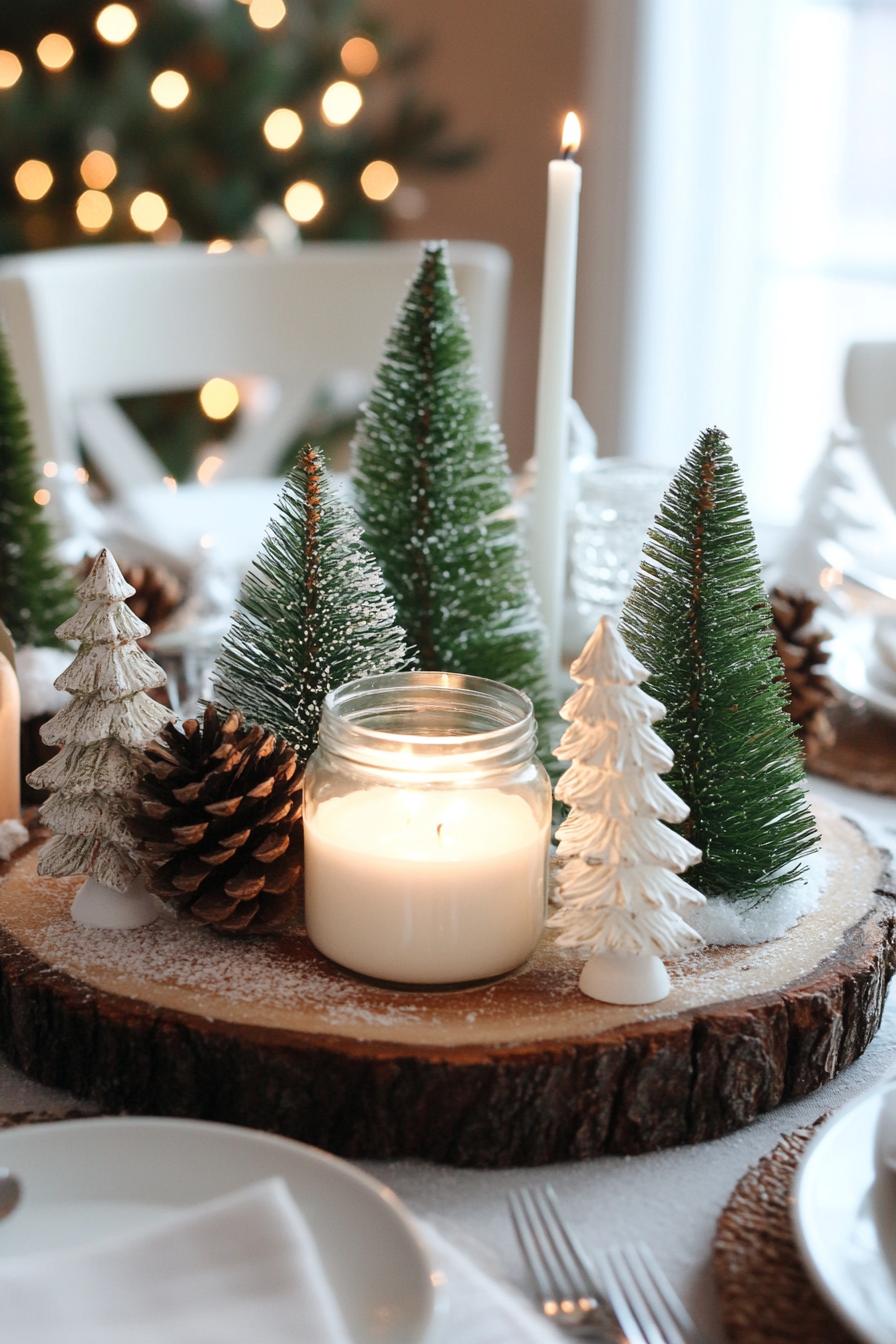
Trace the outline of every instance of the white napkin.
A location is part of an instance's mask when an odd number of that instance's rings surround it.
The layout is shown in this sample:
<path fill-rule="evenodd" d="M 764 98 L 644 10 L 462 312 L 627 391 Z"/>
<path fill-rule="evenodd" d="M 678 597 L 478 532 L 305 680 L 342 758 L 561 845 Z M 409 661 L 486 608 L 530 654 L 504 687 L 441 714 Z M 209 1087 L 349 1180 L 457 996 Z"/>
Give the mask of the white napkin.
<path fill-rule="evenodd" d="M 348 1344 L 348 1337 L 309 1229 L 283 1181 L 276 1177 L 177 1215 L 158 1227 L 83 1248 L 0 1260 L 0 1334 L 11 1344 L 171 1344 Z"/>

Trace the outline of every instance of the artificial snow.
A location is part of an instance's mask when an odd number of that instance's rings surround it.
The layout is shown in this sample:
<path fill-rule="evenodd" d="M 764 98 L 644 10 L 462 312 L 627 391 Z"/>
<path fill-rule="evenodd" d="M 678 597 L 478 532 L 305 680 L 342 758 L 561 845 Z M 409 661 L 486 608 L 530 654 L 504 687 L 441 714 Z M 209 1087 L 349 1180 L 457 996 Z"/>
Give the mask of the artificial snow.
<path fill-rule="evenodd" d="M 764 900 L 752 903 L 747 899 L 716 896 L 708 898 L 704 905 L 688 912 L 686 922 L 711 946 L 751 946 L 779 939 L 804 916 L 817 908 L 827 877 L 824 853 L 818 850 L 807 858 L 803 875 L 796 881 L 777 888 Z"/>
<path fill-rule="evenodd" d="M 21 717 L 23 721 L 55 713 L 71 699 L 68 694 L 55 689 L 54 682 L 71 661 L 71 652 L 64 649 L 46 647 L 24 646 L 16 651 L 16 672 L 19 684 L 21 703 Z"/>
<path fill-rule="evenodd" d="M 14 819 L 0 821 L 0 861 L 7 861 L 16 850 L 26 843 L 28 839 L 28 832 L 25 826 L 19 821 Z"/>

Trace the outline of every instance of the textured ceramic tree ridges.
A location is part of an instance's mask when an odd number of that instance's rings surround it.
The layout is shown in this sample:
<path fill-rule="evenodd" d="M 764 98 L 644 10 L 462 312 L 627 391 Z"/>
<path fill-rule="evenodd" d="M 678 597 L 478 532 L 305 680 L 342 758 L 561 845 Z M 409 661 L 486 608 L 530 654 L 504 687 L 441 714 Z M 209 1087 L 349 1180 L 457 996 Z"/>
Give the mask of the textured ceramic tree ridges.
<path fill-rule="evenodd" d="M 640 688 L 650 674 L 628 651 L 608 618 L 603 618 L 570 669 L 578 687 L 559 712 L 568 725 L 555 754 L 571 764 L 556 785 L 556 797 L 572 809 L 557 831 L 559 868 L 556 883 L 560 907 L 551 918 L 561 946 L 584 946 L 595 952 L 639 956 L 661 956 L 688 951 L 701 941 L 677 912 L 704 899 L 677 875 L 699 859 L 700 851 L 664 823 L 684 821 L 688 809 L 660 776 L 672 767 L 672 754 L 651 726 L 663 717 L 664 707 Z"/>
<path fill-rule="evenodd" d="M 679 829 L 703 854 L 690 876 L 691 883 L 708 896 L 722 896 L 754 902 L 799 879 L 805 870 L 803 861 L 819 840 L 805 796 L 805 777 L 801 748 L 786 709 L 787 694 L 780 660 L 774 655 L 770 608 L 742 485 L 725 434 L 709 428 L 701 436 L 672 481 L 648 535 L 636 583 L 623 611 L 619 628 L 630 650 L 652 672 L 645 688 L 668 709 L 659 731 L 675 755 L 667 782 L 691 809 Z"/>
<path fill-rule="evenodd" d="M 28 776 L 31 786 L 52 791 L 41 808 L 41 819 L 56 833 L 41 854 L 39 872 L 57 877 L 84 872 L 114 891 L 124 892 L 139 874 L 127 821 L 131 794 L 139 773 L 141 750 L 174 715 L 145 692 L 165 684 L 165 673 L 136 643 L 150 631 L 125 605 L 134 590 L 125 582 L 111 552 L 103 549 L 77 591 L 81 604 L 77 612 L 56 630 L 62 640 L 80 640 L 81 646 L 72 662 L 55 681 L 56 688 L 72 695 L 68 703 L 41 728 L 43 742 L 63 747 L 59 753 Z"/>
<path fill-rule="evenodd" d="M 393 603 L 385 593 L 382 573 L 361 538 L 361 529 L 349 506 L 340 499 L 316 448 L 303 449 L 279 496 L 259 552 L 243 582 L 235 614 L 213 671 L 214 699 L 221 707 L 240 710 L 248 721 L 263 725 L 292 745 L 302 770 L 316 745 L 322 704 L 327 691 L 355 678 L 398 670 L 409 663 L 405 634 L 396 621 Z"/>

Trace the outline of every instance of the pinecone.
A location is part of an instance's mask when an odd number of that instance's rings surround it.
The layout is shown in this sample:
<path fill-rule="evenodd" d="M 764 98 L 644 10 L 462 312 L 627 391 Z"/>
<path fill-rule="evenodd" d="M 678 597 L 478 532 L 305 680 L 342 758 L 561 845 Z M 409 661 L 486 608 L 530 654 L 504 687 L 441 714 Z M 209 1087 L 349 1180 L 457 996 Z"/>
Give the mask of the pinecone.
<path fill-rule="evenodd" d="M 147 563 L 121 567 L 123 577 L 136 591 L 128 600 L 128 605 L 135 615 L 146 623 L 154 630 L 160 627 L 184 601 L 185 591 L 180 579 L 163 565 Z M 81 577 L 87 577 L 95 557 L 85 557 L 80 566 Z"/>
<path fill-rule="evenodd" d="M 790 593 L 776 587 L 770 594 L 777 654 L 781 660 L 791 696 L 789 710 L 791 718 L 798 725 L 808 757 L 833 741 L 834 734 L 826 711 L 836 697 L 835 689 L 823 670 L 831 654 L 824 646 L 830 636 L 829 632 L 812 625 L 818 603 L 803 593 Z"/>
<path fill-rule="evenodd" d="M 302 851 L 302 780 L 293 748 L 273 733 L 257 725 L 247 726 L 238 710 L 225 715 L 210 704 L 201 720 L 187 720 L 182 731 L 171 724 L 145 750 L 146 772 L 142 775 L 131 825 L 148 867 L 147 884 L 161 899 L 200 922 L 231 934 L 279 931 L 295 916 L 301 893 Z"/>

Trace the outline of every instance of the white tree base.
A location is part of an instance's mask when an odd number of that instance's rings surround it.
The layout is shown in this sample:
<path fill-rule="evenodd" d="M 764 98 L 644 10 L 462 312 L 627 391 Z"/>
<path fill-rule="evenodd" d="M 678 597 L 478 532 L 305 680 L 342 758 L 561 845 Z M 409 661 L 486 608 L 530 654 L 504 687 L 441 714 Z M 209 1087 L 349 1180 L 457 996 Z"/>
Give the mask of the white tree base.
<path fill-rule="evenodd" d="M 124 892 L 120 892 L 101 883 L 91 876 L 84 883 L 75 896 L 71 912 L 74 921 L 86 927 L 121 930 L 136 929 L 153 923 L 161 914 L 161 906 L 156 897 L 149 892 L 140 876 L 135 878 Z"/>
<path fill-rule="evenodd" d="M 670 992 L 670 980 L 664 964 L 658 956 L 602 952 L 592 954 L 582 970 L 578 986 L 586 996 L 611 1004 L 624 1005 L 649 1004 L 665 998 Z"/>

